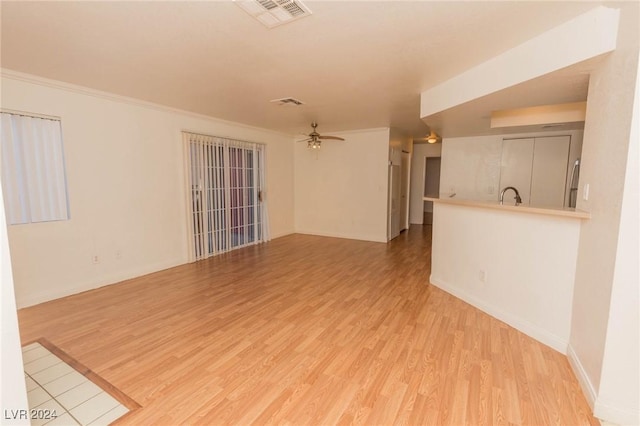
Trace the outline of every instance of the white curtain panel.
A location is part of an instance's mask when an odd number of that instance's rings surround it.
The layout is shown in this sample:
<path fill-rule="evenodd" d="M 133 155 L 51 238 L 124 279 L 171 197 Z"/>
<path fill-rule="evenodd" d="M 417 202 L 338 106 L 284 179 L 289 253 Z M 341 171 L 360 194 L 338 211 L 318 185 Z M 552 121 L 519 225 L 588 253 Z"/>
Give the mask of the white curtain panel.
<path fill-rule="evenodd" d="M 1 117 L 1 150 L 2 180 L 8 224 L 15 224 L 61 220 L 67 220 L 69 216 L 61 126 L 60 121 L 14 114 L 2 112 Z"/>

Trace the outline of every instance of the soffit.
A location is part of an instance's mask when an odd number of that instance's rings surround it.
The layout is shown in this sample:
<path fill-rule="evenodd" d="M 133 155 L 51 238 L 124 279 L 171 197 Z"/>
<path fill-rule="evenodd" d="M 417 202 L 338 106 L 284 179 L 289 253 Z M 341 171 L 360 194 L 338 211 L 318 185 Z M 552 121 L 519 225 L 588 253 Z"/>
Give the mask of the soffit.
<path fill-rule="evenodd" d="M 318 121 L 324 132 L 396 126 L 417 138 L 428 130 L 419 116 L 421 92 L 467 69 L 598 5 L 593 2 L 438 2 L 420 1 L 398 2 L 306 2 L 314 15 L 269 30 L 231 2 L 2 2 L 2 67 L 233 121 L 289 133 L 307 132 L 310 121 Z M 273 105 L 270 100 L 290 96 L 306 103 L 299 107 Z M 525 105 L 537 95 L 528 89 L 519 95 Z M 567 101 L 581 100 L 570 94 Z M 584 92 L 584 81 L 579 79 L 578 84 Z"/>

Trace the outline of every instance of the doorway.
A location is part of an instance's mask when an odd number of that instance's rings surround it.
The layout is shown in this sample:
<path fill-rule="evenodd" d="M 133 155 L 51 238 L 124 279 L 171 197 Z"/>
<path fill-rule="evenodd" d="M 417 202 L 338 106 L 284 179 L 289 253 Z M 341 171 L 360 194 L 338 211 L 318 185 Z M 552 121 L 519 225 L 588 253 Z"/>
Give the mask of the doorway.
<path fill-rule="evenodd" d="M 424 187 L 423 195 L 427 197 L 439 197 L 441 161 L 441 157 L 426 157 L 425 160 Z M 423 223 L 431 225 L 433 222 L 433 201 L 423 201 Z"/>
<path fill-rule="evenodd" d="M 191 232 L 191 240 L 189 257 L 191 261 L 199 260 L 245 246 L 259 243 L 268 239 L 266 224 L 266 206 L 263 199 L 264 181 L 264 145 L 184 132 L 186 153 L 189 199 L 189 228 Z"/>

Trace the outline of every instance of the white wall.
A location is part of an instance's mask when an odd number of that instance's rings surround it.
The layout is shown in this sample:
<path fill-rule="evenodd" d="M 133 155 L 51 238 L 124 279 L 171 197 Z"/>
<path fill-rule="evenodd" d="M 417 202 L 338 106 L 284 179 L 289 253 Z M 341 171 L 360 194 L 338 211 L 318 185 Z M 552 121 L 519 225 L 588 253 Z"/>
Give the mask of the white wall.
<path fill-rule="evenodd" d="M 409 222 L 412 224 L 422 224 L 424 216 L 423 205 L 424 184 L 425 174 L 425 158 L 430 157 L 441 157 L 442 144 L 437 143 L 435 144 L 414 144 L 411 165 L 410 199 L 409 216 Z"/>
<path fill-rule="evenodd" d="M 448 196 L 455 193 L 455 198 L 474 200 L 498 200 L 502 143 L 502 135 L 495 136 L 482 136 L 451 138 L 444 138 L 442 144 L 442 152 L 440 190 L 441 196 Z"/>
<path fill-rule="evenodd" d="M 191 114 L 3 70 L 2 108 L 17 110 L 61 117 L 64 143 L 71 219 L 67 221 L 10 226 L 9 233 L 18 307 L 23 307 L 185 263 L 188 242 L 181 130 L 185 130 L 266 143 L 267 192 L 271 230 L 274 237 L 293 232 L 293 140 L 288 136 L 268 131 Z M 99 264 L 93 264 L 92 255 L 99 255 Z"/>
<path fill-rule="evenodd" d="M 434 216 L 431 283 L 443 289 L 561 352 L 566 353 L 569 338 L 576 257 L 580 228 L 580 219 L 524 213 L 506 212 L 489 209 L 444 204 L 436 202 L 434 206 Z M 481 270 L 485 275 L 485 283 L 480 280 Z"/>
<path fill-rule="evenodd" d="M 388 128 L 335 133 L 332 134 L 345 138 L 345 141 L 324 141 L 320 150 L 312 150 L 307 148 L 306 144 L 298 143 L 295 147 L 295 230 L 299 233 L 339 237 L 382 242 L 387 242 L 387 206 L 389 141 L 390 137 Z"/>
<path fill-rule="evenodd" d="M 411 138 L 407 134 L 407 133 L 397 128 L 389 128 L 389 161 L 391 161 L 393 165 L 401 165 L 402 151 L 411 153 L 412 149 L 412 142 Z"/>
<path fill-rule="evenodd" d="M 5 425 L 26 425 L 30 424 L 26 417 L 19 414 L 20 410 L 28 410 L 27 397 L 19 331 L 16 309 L 14 286 L 6 225 L 4 204 L 0 185 L 0 274 L 1 284 L 0 315 L 1 326 L 0 345 L 1 360 L 0 367 L 1 386 L 0 391 L 0 407 L 2 407 L 2 416 L 0 424 Z"/>
<path fill-rule="evenodd" d="M 640 173 L 639 169 L 640 119 L 640 66 L 639 66 L 635 93 L 629 149 L 620 219 L 620 229 L 615 264 L 606 341 L 598 400 L 599 412 L 608 415 L 614 413 L 617 422 L 628 424 L 640 424 L 640 333 L 640 275 L 638 263 L 640 256 L 639 237 Z M 619 380 L 625 377 L 631 380 Z"/>
<path fill-rule="evenodd" d="M 638 358 L 629 358 L 625 351 L 636 352 L 639 338 L 637 324 L 627 327 L 637 311 L 638 278 L 618 275 L 626 270 L 625 263 L 630 261 L 637 269 L 637 232 L 630 241 L 626 232 L 634 232 L 633 221 L 638 222 L 637 210 L 633 213 L 633 203 L 637 204 L 637 193 L 627 192 L 634 172 L 637 162 L 629 162 L 633 108 L 638 70 L 638 45 L 640 41 L 638 25 L 639 5 L 635 2 L 620 4 L 621 18 L 617 49 L 605 58 L 590 77 L 579 192 L 577 207 L 591 213 L 592 219 L 583 223 L 578 254 L 572 323 L 570 357 L 575 370 L 582 382 L 585 393 L 592 404 L 597 417 L 618 424 L 640 424 L 640 413 L 638 407 Z M 584 186 L 588 184 L 590 188 L 588 201 L 583 199 Z M 614 329 L 618 324 L 626 328 Z"/>
<path fill-rule="evenodd" d="M 549 136 L 570 135 L 571 139 L 569 167 L 568 175 L 574 160 L 580 156 L 580 148 L 582 144 L 583 132 L 579 130 L 562 132 L 542 132 L 518 134 L 464 137 L 443 139 L 440 190 L 441 196 L 446 196 L 456 192 L 456 198 L 483 201 L 498 201 L 500 191 L 500 173 L 502 153 L 502 139 L 545 137 Z"/>
<path fill-rule="evenodd" d="M 420 117 L 424 118 L 464 103 L 567 67 L 612 51 L 616 48 L 616 33 L 618 21 L 617 9 L 594 5 L 593 9 L 502 53 L 444 82 L 421 93 L 421 108 Z"/>

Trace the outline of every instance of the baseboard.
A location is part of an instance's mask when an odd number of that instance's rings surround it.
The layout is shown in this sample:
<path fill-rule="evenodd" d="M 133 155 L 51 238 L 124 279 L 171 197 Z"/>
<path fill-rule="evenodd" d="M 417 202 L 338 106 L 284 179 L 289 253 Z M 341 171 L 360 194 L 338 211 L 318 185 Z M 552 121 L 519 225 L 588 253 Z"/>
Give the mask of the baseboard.
<path fill-rule="evenodd" d="M 594 407 L 596 399 L 596 394 L 595 389 L 589 378 L 587 373 L 582 364 L 573 347 L 569 344 L 567 350 L 567 356 L 571 367 L 578 380 L 578 381 L 590 407 L 594 410 Z"/>
<path fill-rule="evenodd" d="M 466 292 L 432 275 L 430 275 L 430 282 L 437 287 L 483 311 L 484 312 L 502 321 L 542 343 L 554 349 L 563 354 L 567 353 L 568 342 L 561 338 L 531 323 L 501 309 L 493 305 L 489 304 Z"/>
<path fill-rule="evenodd" d="M 569 344 L 567 352 L 567 356 L 571 367 L 576 376 L 589 405 L 592 409 L 594 416 L 603 421 L 603 424 L 614 425 L 636 425 L 640 424 L 640 411 L 621 408 L 615 406 L 615 402 L 610 402 L 598 397 L 594 387 L 589 377 L 573 347 Z"/>
<path fill-rule="evenodd" d="M 103 276 L 97 281 L 88 283 L 84 285 L 61 289 L 56 289 L 49 291 L 23 297 L 16 296 L 16 301 L 17 309 L 20 309 L 57 299 L 92 290 L 149 274 L 185 264 L 187 261 L 171 261 L 167 262 L 162 262 L 150 265 L 140 268 L 135 268 L 122 272 L 123 271 Z"/>
<path fill-rule="evenodd" d="M 596 400 L 594 411 L 594 416 L 610 424 L 623 425 L 640 425 L 640 411 L 619 408 L 612 405 L 606 401 L 602 402 L 602 398 Z"/>
<path fill-rule="evenodd" d="M 269 241 L 282 237 L 289 235 L 291 235 L 295 233 L 295 231 L 291 230 L 292 231 L 287 231 L 271 235 Z"/>
<path fill-rule="evenodd" d="M 387 243 L 387 238 L 379 238 L 366 235 L 348 234 L 337 233 L 320 231 L 310 230 L 296 230 L 296 233 L 300 234 L 320 236 L 338 238 L 358 240 L 365 241 L 376 242 Z"/>

